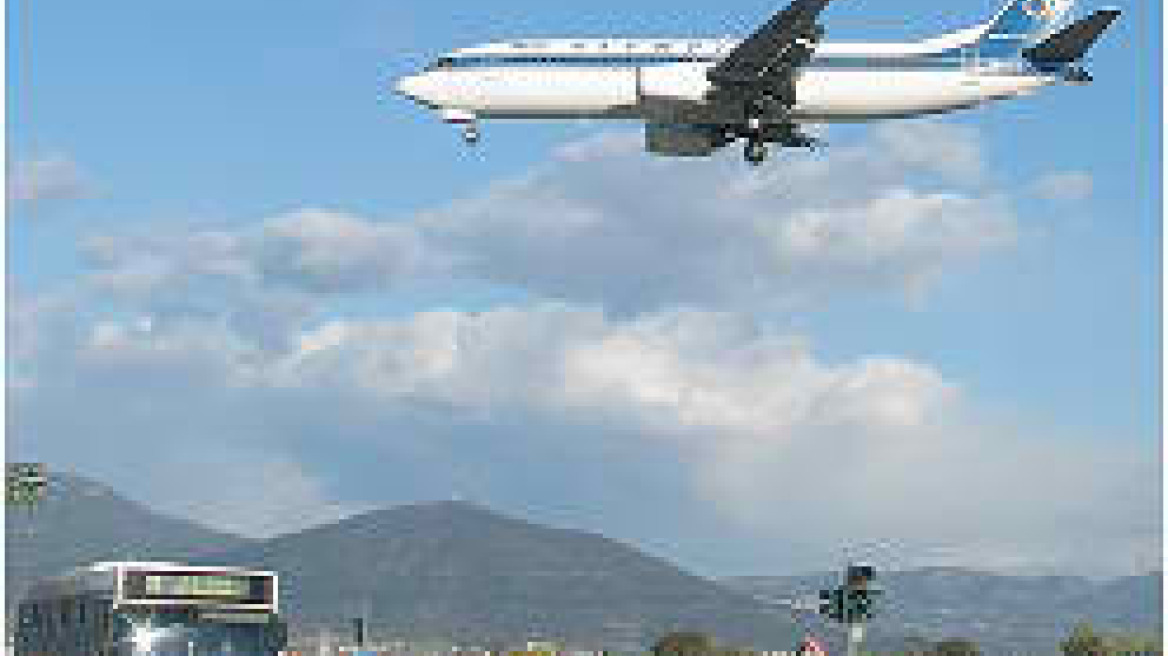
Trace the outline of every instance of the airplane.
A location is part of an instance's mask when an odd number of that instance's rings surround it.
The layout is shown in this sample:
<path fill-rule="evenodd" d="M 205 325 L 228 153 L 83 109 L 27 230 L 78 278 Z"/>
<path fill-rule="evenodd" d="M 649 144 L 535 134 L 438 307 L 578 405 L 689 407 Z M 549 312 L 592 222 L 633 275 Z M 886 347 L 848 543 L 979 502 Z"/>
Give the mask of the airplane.
<path fill-rule="evenodd" d="M 1105 8 L 1066 24 L 1074 0 L 1009 0 L 990 20 L 970 28 L 911 43 L 826 43 L 819 16 L 832 0 L 794 0 L 746 39 L 543 39 L 496 42 L 458 50 L 442 56 L 424 70 L 397 80 L 395 91 L 440 114 L 445 122 L 459 126 L 468 145 L 479 142 L 481 119 L 635 119 L 645 121 L 645 149 L 654 155 L 702 157 L 743 139 L 745 161 L 757 166 L 768 158 L 768 146 L 818 148 L 823 142 L 800 129 L 800 124 L 869 121 L 944 113 L 1028 94 L 1057 83 L 1085 84 L 1092 79 L 1081 63 L 1088 50 L 1119 15 L 1119 9 Z"/>

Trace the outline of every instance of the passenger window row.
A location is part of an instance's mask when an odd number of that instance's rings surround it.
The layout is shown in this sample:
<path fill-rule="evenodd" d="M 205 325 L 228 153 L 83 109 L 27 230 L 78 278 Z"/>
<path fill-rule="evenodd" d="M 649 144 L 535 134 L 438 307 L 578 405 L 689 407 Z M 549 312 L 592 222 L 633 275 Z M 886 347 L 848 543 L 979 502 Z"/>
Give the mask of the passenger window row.
<path fill-rule="evenodd" d="M 435 68 L 442 69 L 481 66 L 508 65 L 573 64 L 603 66 L 623 66 L 641 64 L 681 63 L 692 62 L 714 62 L 716 58 L 703 55 L 684 55 L 676 56 L 625 57 L 619 56 L 574 57 L 538 56 L 516 57 L 470 57 L 448 58 L 439 61 Z"/>

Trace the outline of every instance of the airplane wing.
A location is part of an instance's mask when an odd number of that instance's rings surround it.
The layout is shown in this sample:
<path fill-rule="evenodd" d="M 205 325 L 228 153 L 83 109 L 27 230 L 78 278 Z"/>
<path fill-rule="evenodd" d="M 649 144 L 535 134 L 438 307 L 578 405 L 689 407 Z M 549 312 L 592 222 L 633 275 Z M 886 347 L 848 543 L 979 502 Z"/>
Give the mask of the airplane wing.
<path fill-rule="evenodd" d="M 724 89 L 732 89 L 751 95 L 763 93 L 775 82 L 792 77 L 797 68 L 807 61 L 823 30 L 815 22 L 830 0 L 794 0 L 789 6 L 775 14 L 767 23 L 742 42 L 721 61 L 707 72 L 707 79 L 717 87 Z"/>

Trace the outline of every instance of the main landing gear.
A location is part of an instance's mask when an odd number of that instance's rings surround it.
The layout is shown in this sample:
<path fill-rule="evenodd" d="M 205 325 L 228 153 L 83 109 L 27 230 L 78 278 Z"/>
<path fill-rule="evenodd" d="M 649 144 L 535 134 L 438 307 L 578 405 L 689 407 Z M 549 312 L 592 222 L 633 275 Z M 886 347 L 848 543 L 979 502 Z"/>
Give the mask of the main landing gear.
<path fill-rule="evenodd" d="M 746 162 L 753 166 L 761 165 L 769 156 L 769 144 L 775 144 L 783 148 L 806 148 L 815 150 L 823 146 L 822 141 L 803 133 L 791 117 L 791 107 L 794 103 L 792 89 L 788 93 L 777 96 L 769 96 L 749 100 L 744 107 L 744 120 L 736 126 L 732 126 L 726 130 L 727 141 L 739 138 L 745 141 L 743 154 Z"/>
<path fill-rule="evenodd" d="M 1083 68 L 1079 67 L 1072 67 L 1065 73 L 1065 79 L 1068 83 L 1081 85 L 1091 83 L 1093 80 L 1092 76 Z"/>
<path fill-rule="evenodd" d="M 744 160 L 753 166 L 758 166 L 768 159 L 770 152 L 769 144 L 776 144 L 783 148 L 806 148 L 813 151 L 817 151 L 825 146 L 824 142 L 820 139 L 803 134 L 793 127 L 787 125 L 756 131 L 748 131 L 742 136 L 745 140 L 744 153 Z"/>
<path fill-rule="evenodd" d="M 758 139 L 752 138 L 747 141 L 744 151 L 744 157 L 747 162 L 753 166 L 761 165 L 767 158 L 769 154 L 769 149 L 766 143 Z"/>

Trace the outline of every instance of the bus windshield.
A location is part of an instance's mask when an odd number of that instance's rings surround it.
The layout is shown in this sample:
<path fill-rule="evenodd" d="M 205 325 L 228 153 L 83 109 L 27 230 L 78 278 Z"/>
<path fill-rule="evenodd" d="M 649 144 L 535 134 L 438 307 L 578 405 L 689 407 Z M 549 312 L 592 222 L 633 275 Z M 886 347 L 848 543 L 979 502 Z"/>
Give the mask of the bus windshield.
<path fill-rule="evenodd" d="M 120 642 L 123 646 L 119 653 L 128 656 L 270 656 L 283 647 L 283 632 L 280 625 L 275 622 L 237 624 L 232 623 L 197 621 L 182 621 L 179 617 L 168 619 L 156 616 L 150 624 L 132 624 L 123 631 Z"/>

